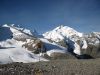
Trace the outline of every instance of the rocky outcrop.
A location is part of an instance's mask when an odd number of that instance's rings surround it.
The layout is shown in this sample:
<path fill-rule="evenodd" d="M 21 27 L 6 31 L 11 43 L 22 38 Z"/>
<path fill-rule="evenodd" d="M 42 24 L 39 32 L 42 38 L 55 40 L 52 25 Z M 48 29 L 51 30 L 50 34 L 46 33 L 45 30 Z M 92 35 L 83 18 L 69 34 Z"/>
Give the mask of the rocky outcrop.
<path fill-rule="evenodd" d="M 34 53 L 36 53 L 45 52 L 46 50 L 44 46 L 43 42 L 38 39 L 33 40 L 35 39 L 27 39 L 25 44 L 24 44 L 21 46 L 27 48 L 27 50 L 29 50 L 33 52 Z"/>
<path fill-rule="evenodd" d="M 88 45 L 87 49 L 82 50 L 84 54 L 87 54 L 93 57 L 94 58 L 100 58 L 100 41 L 98 37 L 97 38 L 96 34 L 92 33 L 87 37 L 85 37 L 86 40 Z"/>
<path fill-rule="evenodd" d="M 100 58 L 100 45 L 98 45 L 88 44 L 88 45 L 87 49 L 83 50 L 83 54 L 86 54 L 92 56 L 94 58 Z"/>
<path fill-rule="evenodd" d="M 96 34 L 92 33 L 90 34 L 84 36 L 86 37 L 84 37 L 87 44 L 87 47 L 85 49 L 81 47 L 81 51 L 82 55 L 88 55 L 92 57 L 93 58 L 100 58 L 100 41 Z M 83 56 L 82 58 L 87 58 Z M 81 46 L 80 42 L 79 45 Z"/>

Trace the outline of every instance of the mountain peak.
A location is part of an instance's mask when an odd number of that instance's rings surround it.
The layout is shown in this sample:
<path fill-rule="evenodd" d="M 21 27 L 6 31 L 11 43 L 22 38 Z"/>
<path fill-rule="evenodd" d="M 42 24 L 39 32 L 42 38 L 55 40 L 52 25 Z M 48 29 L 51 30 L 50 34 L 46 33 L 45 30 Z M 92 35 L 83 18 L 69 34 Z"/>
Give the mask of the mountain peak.
<path fill-rule="evenodd" d="M 48 39 L 50 39 L 54 41 L 56 41 L 64 39 L 66 36 L 66 38 L 74 36 L 82 37 L 83 35 L 83 34 L 70 27 L 62 25 L 59 26 L 52 30 L 43 34 L 44 37 Z"/>
<path fill-rule="evenodd" d="M 64 27 L 64 25 L 61 25 L 55 28 L 56 29 L 60 29 Z"/>
<path fill-rule="evenodd" d="M 57 27 L 53 30 L 56 31 L 68 36 L 76 35 L 77 36 L 82 37 L 82 33 L 79 32 L 72 28 L 68 26 L 61 25 Z"/>

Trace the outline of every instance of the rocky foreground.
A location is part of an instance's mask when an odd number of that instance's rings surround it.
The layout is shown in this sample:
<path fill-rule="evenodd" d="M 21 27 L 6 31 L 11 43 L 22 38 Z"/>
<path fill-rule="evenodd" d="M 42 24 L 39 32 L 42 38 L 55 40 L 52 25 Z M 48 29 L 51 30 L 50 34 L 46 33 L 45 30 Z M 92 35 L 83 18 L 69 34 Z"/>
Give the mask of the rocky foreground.
<path fill-rule="evenodd" d="M 100 59 L 95 59 L 83 60 L 73 59 L 69 59 L 65 60 L 67 59 L 64 59 L 60 60 L 54 60 L 46 62 L 30 63 L 16 63 L 6 64 L 0 65 L 0 75 L 100 75 Z"/>

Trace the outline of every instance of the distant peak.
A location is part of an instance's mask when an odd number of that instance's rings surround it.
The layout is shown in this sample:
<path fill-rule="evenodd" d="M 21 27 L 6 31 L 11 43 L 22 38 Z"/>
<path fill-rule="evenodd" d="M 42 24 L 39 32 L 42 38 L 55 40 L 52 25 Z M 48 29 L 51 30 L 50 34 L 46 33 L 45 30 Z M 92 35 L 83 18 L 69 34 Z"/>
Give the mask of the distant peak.
<path fill-rule="evenodd" d="M 68 29 L 74 30 L 74 29 L 68 26 L 61 25 L 57 27 L 53 30 L 64 29 L 65 29 L 70 30 Z"/>
<path fill-rule="evenodd" d="M 32 35 L 38 36 L 38 34 L 36 30 L 33 31 L 25 28 L 24 27 L 20 27 L 20 25 L 12 24 L 5 24 L 1 26 L 4 27 L 10 28 L 10 29 L 12 33 L 17 35 L 18 34 L 22 34 L 23 33 L 28 34 L 34 36 Z"/>
<path fill-rule="evenodd" d="M 5 24 L 1 26 L 6 27 L 12 27 L 21 28 L 20 25 L 12 24 Z"/>
<path fill-rule="evenodd" d="M 4 25 L 1 26 L 3 27 L 9 27 L 9 25 L 8 24 L 4 24 Z"/>
<path fill-rule="evenodd" d="M 55 30 L 65 28 L 63 27 L 67 27 L 70 28 L 68 26 L 61 25 L 57 27 L 56 26 Z"/>
<path fill-rule="evenodd" d="M 64 26 L 65 25 L 60 25 L 59 28 L 63 28 Z"/>

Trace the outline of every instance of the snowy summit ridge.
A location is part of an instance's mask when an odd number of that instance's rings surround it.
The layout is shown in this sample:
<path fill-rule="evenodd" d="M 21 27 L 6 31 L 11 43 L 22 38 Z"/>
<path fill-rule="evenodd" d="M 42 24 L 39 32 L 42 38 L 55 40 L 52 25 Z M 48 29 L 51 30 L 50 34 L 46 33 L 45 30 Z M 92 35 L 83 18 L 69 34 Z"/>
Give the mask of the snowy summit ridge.
<path fill-rule="evenodd" d="M 82 37 L 83 35 L 83 34 L 75 30 L 74 29 L 67 26 L 63 26 L 63 25 L 57 27 L 51 31 L 44 33 L 43 36 L 48 39 L 50 39 L 57 42 L 64 39 L 65 37 L 68 38 L 74 36 Z"/>

